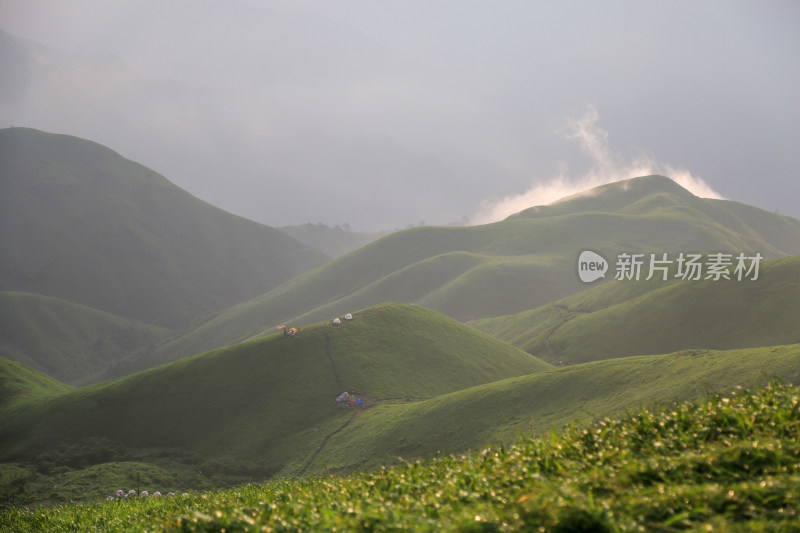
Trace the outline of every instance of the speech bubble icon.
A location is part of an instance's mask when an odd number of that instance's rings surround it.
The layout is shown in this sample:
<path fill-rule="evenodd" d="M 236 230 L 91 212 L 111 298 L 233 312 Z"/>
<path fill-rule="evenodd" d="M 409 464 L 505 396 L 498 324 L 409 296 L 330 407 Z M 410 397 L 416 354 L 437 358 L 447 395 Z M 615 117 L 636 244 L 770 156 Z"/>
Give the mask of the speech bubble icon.
<path fill-rule="evenodd" d="M 586 283 L 590 283 L 600 278 L 604 278 L 608 268 L 608 262 L 599 254 L 590 250 L 585 250 L 580 253 L 578 260 L 578 274 L 581 281 Z"/>

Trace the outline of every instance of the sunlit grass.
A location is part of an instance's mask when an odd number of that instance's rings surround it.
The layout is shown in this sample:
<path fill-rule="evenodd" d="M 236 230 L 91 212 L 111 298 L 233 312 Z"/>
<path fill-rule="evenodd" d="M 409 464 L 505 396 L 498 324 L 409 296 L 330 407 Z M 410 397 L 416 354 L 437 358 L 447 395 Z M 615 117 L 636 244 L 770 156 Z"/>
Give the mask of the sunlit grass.
<path fill-rule="evenodd" d="M 800 343 L 800 331 L 796 326 L 800 321 L 800 255 L 763 262 L 758 281 L 723 280 L 719 282 L 708 280 L 694 282 L 675 279 L 664 281 L 656 277 L 649 281 L 616 281 L 593 287 L 563 299 L 518 314 L 474 321 L 471 325 L 552 363 L 573 364 L 617 357 L 667 353 L 688 349 L 711 349 L 724 350 Z"/>
<path fill-rule="evenodd" d="M 574 424 L 540 439 L 525 439 L 511 447 L 492 447 L 466 454 L 413 461 L 369 473 L 298 480 L 282 480 L 260 485 L 247 485 L 229 490 L 134 502 L 7 510 L 0 519 L 0 528 L 11 531 L 377 531 L 400 530 L 425 531 L 677 531 L 688 530 L 758 531 L 796 531 L 800 526 L 800 387 L 774 384 L 756 391 L 739 390 L 695 403 L 684 402 L 635 411 L 586 426 Z"/>

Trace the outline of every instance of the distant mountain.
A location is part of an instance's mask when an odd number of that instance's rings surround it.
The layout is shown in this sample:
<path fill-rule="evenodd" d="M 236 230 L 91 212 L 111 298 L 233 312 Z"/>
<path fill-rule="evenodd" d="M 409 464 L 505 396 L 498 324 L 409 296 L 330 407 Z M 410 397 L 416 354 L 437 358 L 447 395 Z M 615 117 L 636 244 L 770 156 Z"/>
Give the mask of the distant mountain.
<path fill-rule="evenodd" d="M 328 261 L 326 255 L 299 242 L 276 229 L 243 219 L 214 207 L 194 197 L 151 170 L 91 141 L 24 128 L 0 130 L 0 290 L 34 293 L 64 299 L 124 317 L 170 328 L 182 327 L 199 318 L 265 292 L 295 276 Z"/>
<path fill-rule="evenodd" d="M 361 410 L 344 408 L 334 400 L 346 390 L 377 410 L 422 398 L 428 398 L 497 380 L 549 370 L 552 366 L 492 337 L 425 308 L 404 304 L 386 304 L 354 313 L 352 319 L 337 326 L 329 322 L 303 328 L 296 337 L 277 335 L 211 352 L 117 380 L 76 389 L 53 384 L 54 398 L 46 399 L 39 383 L 33 386 L 32 401 L 16 406 L 12 416 L 0 409 L 4 422 L 0 428 L 0 462 L 83 464 L 111 461 L 142 461 L 166 465 L 174 471 L 237 474 L 250 479 L 282 473 L 297 474 L 304 470 L 325 437 L 347 423 Z M 7 365 L 19 375 L 36 374 L 13 362 Z M 0 398 L 21 394 L 17 385 L 12 391 L 0 391 Z M 7 383 L 30 382 L 28 377 Z"/>
<path fill-rule="evenodd" d="M 143 368 L 268 333 L 281 322 L 308 323 L 381 302 L 393 300 L 416 302 L 463 321 L 508 315 L 528 310 L 589 288 L 577 278 L 576 263 L 579 253 L 585 249 L 602 250 L 610 256 L 621 252 L 702 252 L 721 251 L 759 253 L 766 258 L 800 254 L 800 221 L 733 202 L 700 199 L 663 176 L 647 176 L 599 187 L 549 206 L 532 208 L 495 224 L 469 227 L 421 227 L 393 233 L 311 272 L 302 275 L 250 301 L 238 304 L 151 354 L 150 361 L 137 363 Z"/>
<path fill-rule="evenodd" d="M 349 229 L 347 225 L 343 227 L 337 226 L 331 228 L 321 223 L 315 224 L 308 223 L 303 225 L 283 226 L 278 228 L 306 245 L 317 249 L 331 257 L 335 258 L 368 244 L 392 232 L 389 231 L 371 232 L 355 232 Z"/>
<path fill-rule="evenodd" d="M 572 195 L 550 205 L 532 207 L 508 218 L 545 218 L 582 212 L 613 213 L 636 215 L 676 213 L 700 214 L 704 223 L 715 222 L 736 233 L 756 238 L 764 242 L 763 252 L 777 251 L 779 255 L 800 255 L 800 220 L 777 214 L 734 201 L 699 198 L 673 181 L 662 176 L 647 176 L 607 184 Z"/>
<path fill-rule="evenodd" d="M 472 325 L 545 360 L 558 364 L 570 364 L 635 355 L 668 353 L 688 349 L 729 349 L 800 343 L 800 255 L 765 262 L 759 266 L 758 280 L 677 280 L 663 281 L 659 279 L 615 281 L 519 314 L 475 321 Z"/>

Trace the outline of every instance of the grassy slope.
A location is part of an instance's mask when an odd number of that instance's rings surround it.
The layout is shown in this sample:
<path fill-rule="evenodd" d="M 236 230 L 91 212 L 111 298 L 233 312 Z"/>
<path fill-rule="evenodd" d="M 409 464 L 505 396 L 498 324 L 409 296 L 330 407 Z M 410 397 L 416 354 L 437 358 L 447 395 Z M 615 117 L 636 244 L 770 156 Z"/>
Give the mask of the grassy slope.
<path fill-rule="evenodd" d="M 648 404 L 695 398 L 707 392 L 761 384 L 775 376 L 794 383 L 800 381 L 800 345 L 725 351 L 692 351 L 600 361 L 459 388 L 461 384 L 448 381 L 448 369 L 430 356 L 406 361 L 423 378 L 418 386 L 408 382 L 394 364 L 380 365 L 381 356 L 339 359 L 354 351 L 365 333 L 379 324 L 362 315 L 362 320 L 336 328 L 324 324 L 286 340 L 279 356 L 289 375 L 303 369 L 303 377 L 270 375 L 253 362 L 272 358 L 264 349 L 270 338 L 192 358 L 100 387 L 91 387 L 15 410 L 14 419 L 1 436 L 10 448 L 0 475 L 28 477 L 31 491 L 36 491 L 43 479 L 31 473 L 33 466 L 57 476 L 68 495 L 95 494 L 104 487 L 130 484 L 133 469 L 147 472 L 147 482 L 169 490 L 201 488 L 248 479 L 370 469 L 404 458 L 427 457 L 519 440 L 520 435 L 539 435 L 579 417 L 586 422 Z M 366 397 L 374 407 L 362 411 L 333 407 L 332 396 L 349 385 L 368 388 Z M 477 381 L 492 379 L 484 357 L 459 358 L 460 376 L 474 375 Z M 325 333 L 335 367 L 302 353 L 324 350 Z M 79 481 L 94 467 L 95 485 Z M 418 350 L 397 350 L 402 359 L 411 358 Z M 52 464 L 70 465 L 76 471 L 52 470 Z M 349 328 L 362 328 L 355 337 L 344 333 Z M 236 379 L 237 387 L 228 386 L 228 379 Z M 358 369 L 358 376 L 350 376 L 351 369 Z M 133 466 L 134 460 L 149 466 Z M 41 491 L 26 497 L 42 497 Z"/>
<path fill-rule="evenodd" d="M 142 323 L 55 298 L 20 292 L 0 292 L 0 355 L 22 363 L 66 383 L 77 385 L 90 383 L 99 369 L 108 368 L 110 358 L 119 358 L 153 347 L 162 342 L 172 331 L 160 327 Z"/>
<path fill-rule="evenodd" d="M 397 232 L 288 282 L 262 296 L 229 309 L 154 353 L 150 361 L 131 362 L 132 367 L 144 367 L 254 337 L 285 321 L 308 323 L 387 300 L 414 301 L 464 321 L 519 312 L 586 289 L 574 273 L 577 254 L 587 248 L 603 251 L 609 258 L 621 251 L 659 252 L 706 251 L 760 252 L 768 258 L 800 251 L 800 221 L 736 206 L 728 213 L 726 204 L 698 199 L 666 178 L 652 177 L 629 180 L 630 195 L 626 196 L 612 186 L 599 189 L 588 204 L 582 199 L 562 202 L 552 209 L 540 208 L 537 216 L 521 215 L 494 224 L 460 228 L 426 227 Z M 748 220 L 764 231 L 765 237 L 747 224 Z"/>
<path fill-rule="evenodd" d="M 733 391 L 694 403 L 681 402 L 660 408 L 638 409 L 624 416 L 603 419 L 586 427 L 572 425 L 560 434 L 544 439 L 524 439 L 510 447 L 490 447 L 462 455 L 412 462 L 392 468 L 348 477 L 327 476 L 310 480 L 288 480 L 157 500 L 132 501 L 123 505 L 103 503 L 32 509 L 8 509 L 0 515 L 0 528 L 21 532 L 119 530 L 182 532 L 221 531 L 543 531 L 562 532 L 587 531 L 796 531 L 800 506 L 800 448 L 796 436 L 800 430 L 798 387 L 772 385 L 756 391 Z"/>
<path fill-rule="evenodd" d="M 13 290 L 54 296 L 130 318 L 174 328 L 218 310 L 263 293 L 298 274 L 325 263 L 327 256 L 306 246 L 278 230 L 240 218 L 197 199 L 153 171 L 95 143 L 69 136 L 52 134 L 25 128 L 0 129 L 0 242 L 4 248 L 0 260 L 0 290 Z"/>
<path fill-rule="evenodd" d="M 29 367 L 0 356 L 0 416 L 7 412 L 14 409 L 15 405 L 35 402 L 47 398 L 70 392 L 73 388 Z"/>
<path fill-rule="evenodd" d="M 475 321 L 472 325 L 544 359 L 556 363 L 570 364 L 621 356 L 664 353 L 690 348 L 727 349 L 797 343 L 800 339 L 800 255 L 762 263 L 758 280 L 689 281 L 677 280 L 665 282 L 659 280 L 614 282 L 603 285 L 538 308 L 511 316 Z"/>
<path fill-rule="evenodd" d="M 430 397 L 513 376 L 524 375 L 553 368 L 528 354 L 444 316 L 416 305 L 388 304 L 354 314 L 354 319 L 338 327 L 327 323 L 304 328 L 294 339 L 277 335 L 186 359 L 126 378 L 78 389 L 46 402 L 18 406 L 1 429 L 3 461 L 94 463 L 108 461 L 146 460 L 157 464 L 165 459 L 202 464 L 206 473 L 222 469 L 229 473 L 245 473 L 249 477 L 300 473 L 323 439 L 348 422 L 355 412 L 338 406 L 333 399 L 344 390 L 355 391 L 369 398 Z M 85 456 L 104 455 L 103 461 L 87 461 Z"/>
<path fill-rule="evenodd" d="M 593 212 L 639 214 L 651 213 L 659 210 L 672 211 L 699 212 L 709 221 L 715 222 L 737 233 L 758 237 L 770 247 L 781 251 L 783 255 L 800 255 L 800 221 L 733 201 L 708 199 L 696 197 L 675 183 L 661 176 L 649 176 L 642 178 L 634 178 L 597 187 L 574 195 L 547 206 L 532 207 L 514 215 L 510 218 L 543 218 L 578 212 Z"/>
<path fill-rule="evenodd" d="M 577 418 L 589 421 L 648 403 L 697 398 L 701 393 L 716 390 L 729 390 L 735 386 L 761 384 L 775 376 L 793 383 L 800 382 L 800 344 L 785 346 L 726 351 L 687 351 L 664 355 L 642 356 L 593 362 L 533 375 L 514 378 L 479 386 L 414 403 L 383 404 L 364 413 L 352 425 L 330 439 L 316 466 L 316 471 L 376 467 L 397 457 L 428 457 L 440 453 L 453 453 L 498 442 L 512 443 L 520 435 L 541 434 Z"/>

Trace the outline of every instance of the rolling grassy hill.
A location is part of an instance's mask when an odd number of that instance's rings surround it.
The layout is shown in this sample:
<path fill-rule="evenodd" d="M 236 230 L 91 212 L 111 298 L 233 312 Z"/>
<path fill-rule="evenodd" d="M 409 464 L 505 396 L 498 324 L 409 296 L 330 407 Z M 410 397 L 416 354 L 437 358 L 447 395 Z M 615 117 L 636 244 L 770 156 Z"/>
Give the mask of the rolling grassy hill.
<path fill-rule="evenodd" d="M 280 231 L 222 211 L 194 197 L 151 170 L 91 141 L 24 128 L 0 129 L 0 264 L 0 290 L 25 292 L 60 298 L 132 319 L 178 329 L 203 316 L 265 292 L 287 280 L 327 261 L 327 256 L 304 245 Z"/>
<path fill-rule="evenodd" d="M 28 403 L 70 392 L 73 388 L 15 361 L 0 357 L 0 410 L 6 413 L 10 412 L 17 403 Z"/>
<path fill-rule="evenodd" d="M 754 236 L 766 242 L 768 246 L 779 250 L 786 255 L 800 254 L 800 236 L 797 219 L 779 215 L 734 201 L 698 198 L 677 184 L 660 176 L 643 177 L 607 184 L 581 192 L 546 206 L 534 206 L 511 216 L 512 219 L 527 218 L 546 218 L 583 212 L 614 213 L 638 215 L 659 212 L 678 212 L 693 213 L 704 218 L 706 223 L 715 222 L 737 233 Z"/>
<path fill-rule="evenodd" d="M 692 348 L 728 349 L 798 343 L 800 337 L 800 255 L 762 262 L 758 280 L 662 281 L 656 278 L 649 281 L 614 281 L 552 303 L 515 315 L 475 321 L 472 325 L 548 361 L 558 364 L 572 364 L 622 356 L 663 353 Z"/>
<path fill-rule="evenodd" d="M 106 484 L 130 484 L 134 472 L 145 472 L 147 481 L 171 490 L 212 487 L 250 480 L 368 469 L 397 460 L 463 451 L 557 428 L 578 417 L 588 421 L 649 403 L 693 398 L 713 390 L 728 390 L 738 385 L 759 385 L 774 377 L 794 382 L 800 381 L 800 344 L 726 351 L 692 350 L 663 355 L 626 357 L 575 365 L 557 369 L 494 338 L 423 307 L 406 304 L 386 304 L 354 313 L 354 319 L 337 326 L 327 322 L 302 328 L 297 337 L 274 335 L 185 359 L 121 379 L 74 390 L 11 362 L 5 375 L 23 375 L 5 383 L 22 383 L 3 396 L 13 399 L 0 409 L 2 449 L 0 479 L 24 479 L 31 488 L 27 497 L 79 498 Z M 333 400 L 344 389 L 365 400 L 363 408 L 344 408 Z M 62 489 L 51 491 L 44 485 L 43 475 L 56 476 Z"/>
<path fill-rule="evenodd" d="M 522 435 L 540 435 L 549 430 L 559 429 L 576 418 L 588 423 L 600 418 L 649 404 L 692 399 L 713 391 L 728 391 L 737 386 L 764 385 L 774 376 L 794 384 L 800 382 L 800 343 L 794 345 L 726 351 L 698 350 L 677 352 L 671 354 L 614 359 L 571 366 L 553 371 L 499 381 L 439 396 L 428 400 L 404 404 L 384 404 L 364 412 L 351 426 L 331 437 L 311 471 L 319 473 L 375 468 L 389 460 L 401 457 L 408 459 L 460 452 L 496 443 L 512 443 Z"/>
<path fill-rule="evenodd" d="M 155 347 L 171 334 L 171 330 L 127 319 L 91 308 L 56 298 L 21 292 L 0 292 L 0 356 L 17 361 L 71 385 L 82 385 L 96 381 L 97 374 L 105 371 L 115 360 Z"/>
<path fill-rule="evenodd" d="M 502 532 L 535 531 L 569 532 L 664 531 L 796 531 L 798 522 L 800 466 L 798 387 L 772 384 L 762 389 L 733 391 L 696 402 L 681 402 L 632 411 L 624 415 L 605 418 L 585 427 L 573 423 L 563 433 L 540 439 L 523 439 L 512 446 L 492 446 L 460 455 L 449 455 L 356 475 L 320 477 L 308 480 L 284 480 L 169 498 L 132 499 L 124 504 L 97 502 L 54 507 L 16 508 L 0 511 L 0 529 L 24 533 L 109 530 L 184 532 L 231 531 L 487 531 Z"/>
<path fill-rule="evenodd" d="M 341 341 L 344 330 L 322 325 L 293 339 L 274 339 L 293 346 L 280 354 L 297 362 L 280 365 L 292 372 L 299 366 L 316 368 L 307 374 L 305 394 L 279 393 L 301 389 L 295 377 L 269 376 L 252 362 L 270 356 L 263 351 L 270 338 L 200 356 L 111 383 L 67 392 L 26 405 L 16 405 L 14 423 L 0 435 L 9 446 L 0 469 L 0 479 L 25 479 L 30 493 L 17 495 L 19 503 L 49 497 L 54 500 L 95 498 L 112 488 L 134 484 L 139 471 L 146 486 L 176 491 L 217 486 L 248 480 L 368 470 L 399 461 L 461 452 L 502 443 L 508 445 L 527 435 L 537 437 L 577 419 L 587 423 L 649 405 L 699 398 L 716 391 L 727 392 L 738 386 L 759 386 L 776 377 L 791 382 L 800 381 L 800 345 L 725 351 L 700 350 L 600 361 L 493 381 L 457 390 L 434 376 L 420 387 L 401 382 L 394 364 L 386 367 L 387 373 L 365 372 L 375 377 L 375 390 L 385 390 L 387 395 L 412 394 L 417 398 L 366 396 L 368 409 L 335 408 L 331 399 L 339 384 L 330 366 L 326 375 L 294 348 L 304 335 L 318 353 L 327 332 Z M 486 378 L 480 362 L 467 360 L 478 382 Z M 433 363 L 415 375 L 442 374 L 443 367 Z M 46 472 L 60 489 L 51 490 L 43 475 L 33 472 Z M 312 388 L 313 379 L 328 387 L 323 395 Z M 212 386 L 211 373 L 224 377 L 213 390 L 202 388 Z M 196 376 L 195 365 L 203 365 L 204 383 Z M 227 376 L 235 377 L 238 388 L 227 386 Z M 350 373 L 336 365 L 342 380 Z M 139 393 L 160 399 L 143 401 Z M 166 382 L 175 383 L 168 391 L 162 389 Z M 408 363 L 419 368 L 419 359 Z"/>
<path fill-rule="evenodd" d="M 206 479 L 250 479 L 302 472 L 326 436 L 333 434 L 352 421 L 358 410 L 343 408 L 333 400 L 346 389 L 368 401 L 428 398 L 505 378 L 548 370 L 553 367 L 507 344 L 432 311 L 408 304 L 387 304 L 355 313 L 353 320 L 336 327 L 327 322 L 303 328 L 297 337 L 275 335 L 186 359 L 122 379 L 72 390 L 47 400 L 15 404 L 13 410 L 0 410 L 4 422 L 0 430 L 1 462 L 85 468 L 99 463 L 139 461 L 167 467 L 178 473 L 203 471 Z"/>
<path fill-rule="evenodd" d="M 299 276 L 261 296 L 232 307 L 152 353 L 149 361 L 130 361 L 128 369 L 139 369 L 261 335 L 282 322 L 310 323 L 383 301 L 394 300 L 416 302 L 463 321 L 508 315 L 536 307 L 587 289 L 574 272 L 577 255 L 584 249 L 602 250 L 609 258 L 620 252 L 693 252 L 730 251 L 774 257 L 800 253 L 800 221 L 729 202 L 710 201 L 696 197 L 667 178 L 652 175 L 601 187 L 555 205 L 531 210 L 497 223 L 472 227 L 422 227 L 394 233 L 308 273 Z"/>

